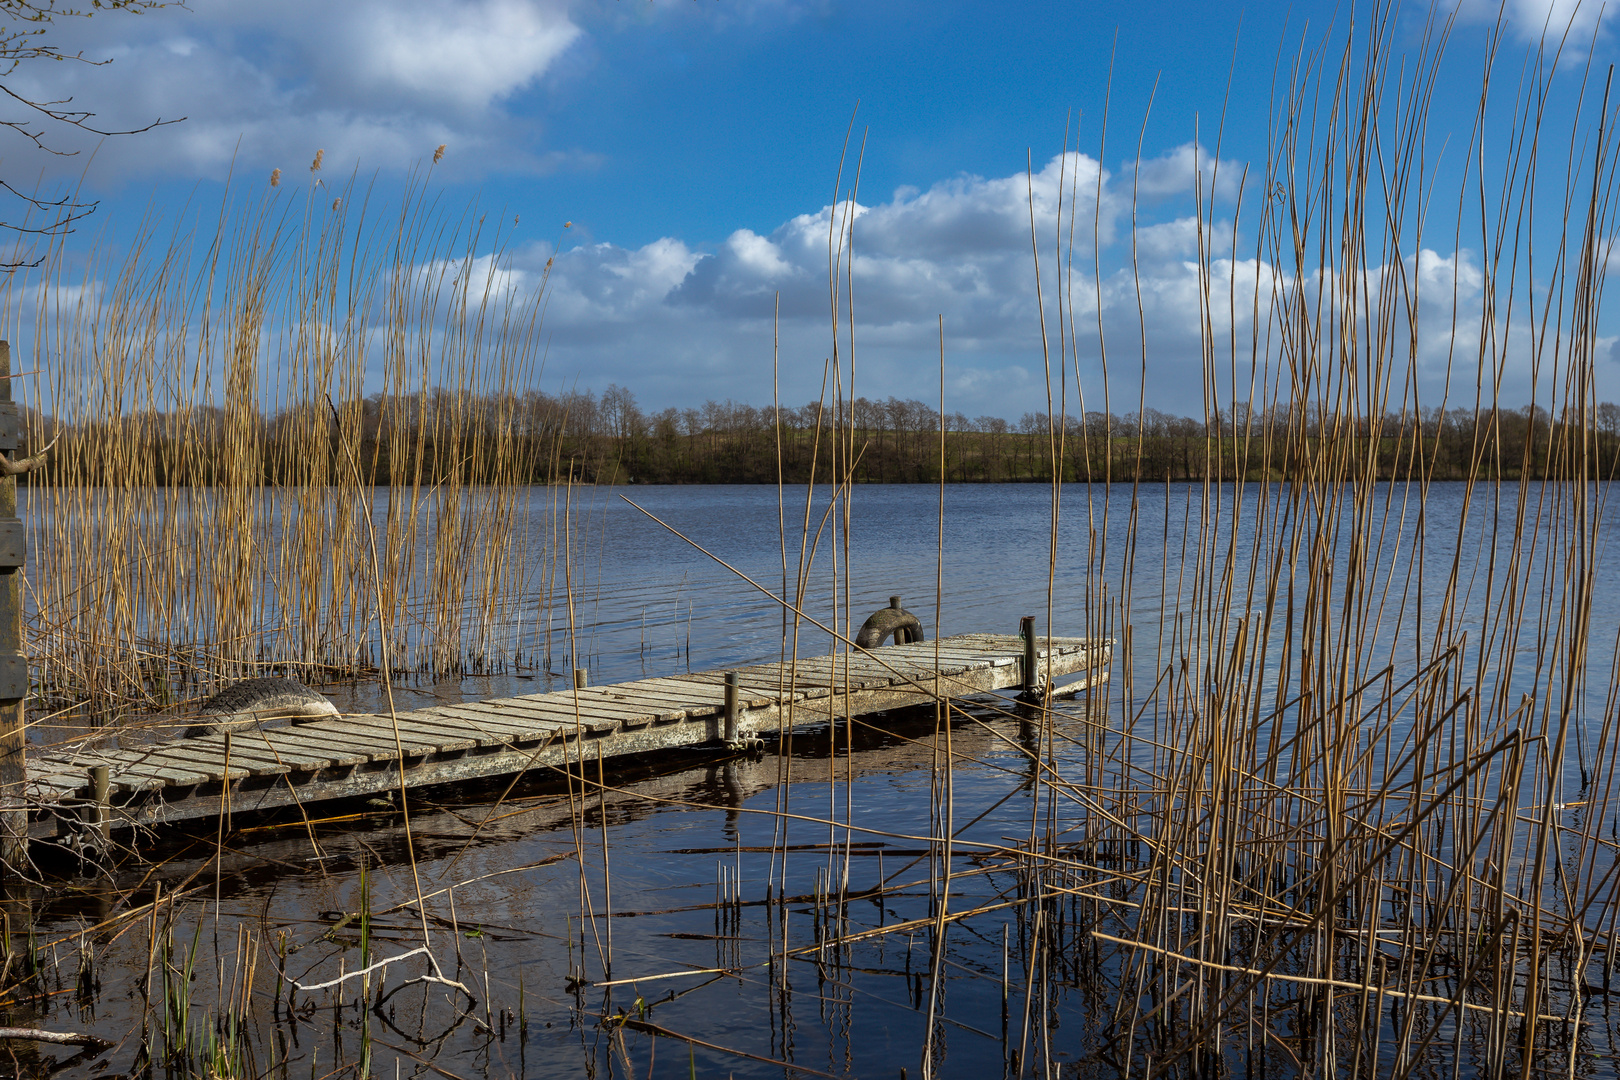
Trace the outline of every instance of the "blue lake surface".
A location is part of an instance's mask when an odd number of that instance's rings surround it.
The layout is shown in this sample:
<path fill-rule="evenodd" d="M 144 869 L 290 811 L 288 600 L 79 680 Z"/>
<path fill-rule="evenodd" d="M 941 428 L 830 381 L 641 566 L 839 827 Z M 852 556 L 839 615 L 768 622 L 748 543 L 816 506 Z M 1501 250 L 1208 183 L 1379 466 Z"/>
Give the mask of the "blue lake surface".
<path fill-rule="evenodd" d="M 1013 1052 L 1085 1075 L 1110 1075 L 1106 1017 L 1120 1002 L 1117 960 L 1104 960 L 1078 903 L 1050 904 L 1041 930 L 1017 898 L 1020 876 L 996 860 L 1046 831 L 1068 844 L 1085 818 L 1085 803 L 1033 783 L 1029 733 L 1005 712 L 972 706 L 952 716 L 948 748 L 930 709 L 835 734 L 808 733 L 760 758 L 667 760 L 607 774 L 607 793 L 533 785 L 444 796 L 413 810 L 409 837 L 396 813 L 240 837 L 229 859 L 167 846 L 161 880 L 215 882 L 180 910 L 178 940 L 215 942 L 197 982 L 200 1001 L 228 1001 L 235 934 L 295 942 L 287 977 L 313 984 L 357 965 L 329 913 L 356 910 L 363 864 L 378 917 L 384 955 L 423 944 L 416 893 L 431 894 L 428 944 L 445 974 L 472 987 L 479 1005 L 466 1013 L 442 987 L 402 992 L 387 1017 L 347 1006 L 353 987 L 302 1014 L 262 997 L 245 1014 L 261 1067 L 274 1055 L 296 1077 L 357 1063 L 368 1031 L 377 1075 L 538 1076 L 785 1076 L 784 1061 L 829 1075 L 872 1076 L 917 1069 L 938 972 L 934 1038 L 943 1076 L 1004 1076 Z M 1442 623 L 1463 671 L 1503 699 L 1563 702 L 1553 645 L 1569 650 L 1566 569 L 1574 558 L 1565 489 L 1529 487 L 1520 530 L 1517 485 L 1465 488 L 1377 486 L 1363 502 L 1359 545 L 1349 537 L 1354 507 L 1327 511 L 1340 535 L 1315 529 L 1320 509 L 1276 486 L 1163 486 L 1064 489 L 1054 553 L 1050 489 L 1036 484 L 948 487 L 926 486 L 859 486 L 850 500 L 850 527 L 825 515 L 830 489 L 803 490 L 757 487 L 595 488 L 572 493 L 568 603 L 533 595 L 505 630 L 536 668 L 461 680 L 407 680 L 408 703 L 544 690 L 577 662 L 599 683 L 776 658 L 784 653 L 783 576 L 808 617 L 847 633 L 897 593 L 929 633 L 1015 632 L 1023 614 L 1054 635 L 1108 635 L 1118 642 L 1108 695 L 1061 711 L 1048 752 L 1060 776 L 1088 776 L 1128 721 L 1145 733 L 1165 707 L 1157 680 L 1187 661 L 1181 692 L 1215 685 L 1198 667 L 1213 635 L 1250 635 L 1262 714 L 1294 696 L 1303 666 L 1288 649 L 1306 610 L 1328 611 L 1366 676 L 1392 665 L 1398 683 L 1435 656 Z M 1572 698 L 1570 739 L 1594 738 L 1611 688 L 1620 557 L 1600 516 L 1607 491 L 1591 489 L 1589 566 L 1597 584 L 1583 625 L 1591 667 Z M 132 1020 L 117 972 L 144 972 L 150 940 L 145 930 L 97 940 L 107 1003 L 76 1022 L 119 1038 Z M 934 936 L 941 897 L 933 845 L 948 811 L 956 840 L 946 911 L 986 909 Z M 1578 1037 L 1583 1062 L 1613 1061 L 1620 1022 L 1601 999 Z M 70 933 L 87 909 L 57 900 L 43 913 L 42 938 Z M 528 494 L 534 532 L 550 533 L 555 491 Z M 801 654 L 826 653 L 833 640 L 805 619 L 797 627 Z M 351 708 L 375 701 L 375 688 L 335 686 L 333 697 Z M 1328 590 L 1304 591 L 1310 558 L 1332 565 Z M 814 899 L 844 881 L 856 897 L 841 908 Z M 1471 1037 L 1458 1043 L 1467 1076 L 1484 1060 Z M 1568 756 L 1565 784 L 1590 753 L 1585 745 Z M 396 982 L 425 971 L 421 958 L 401 963 Z M 1045 953 L 1029 945 L 1061 925 Z M 881 900 L 858 895 L 883 882 Z"/>

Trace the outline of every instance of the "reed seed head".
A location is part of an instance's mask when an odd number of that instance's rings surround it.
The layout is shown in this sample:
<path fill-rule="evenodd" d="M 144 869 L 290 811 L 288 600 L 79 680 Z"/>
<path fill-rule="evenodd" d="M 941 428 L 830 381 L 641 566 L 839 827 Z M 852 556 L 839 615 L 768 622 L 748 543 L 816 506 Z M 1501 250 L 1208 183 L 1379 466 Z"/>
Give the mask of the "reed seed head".
<path fill-rule="evenodd" d="M 273 188 L 279 186 L 281 175 L 281 170 L 278 168 L 274 168 L 270 175 L 270 184 Z"/>
<path fill-rule="evenodd" d="M 324 155 L 324 149 L 318 149 L 310 167 L 310 172 L 316 172 L 320 170 L 322 166 Z"/>
<path fill-rule="evenodd" d="M 446 144 L 439 144 L 434 153 L 432 159 L 434 164 L 441 162 L 444 156 L 446 148 Z"/>

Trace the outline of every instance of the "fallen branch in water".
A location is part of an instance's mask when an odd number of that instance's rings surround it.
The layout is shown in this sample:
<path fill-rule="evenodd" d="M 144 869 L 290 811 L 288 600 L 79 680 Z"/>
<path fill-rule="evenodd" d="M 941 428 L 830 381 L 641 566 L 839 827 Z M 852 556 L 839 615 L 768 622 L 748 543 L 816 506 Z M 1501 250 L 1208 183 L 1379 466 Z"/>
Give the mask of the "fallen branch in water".
<path fill-rule="evenodd" d="M 19 1027 L 0 1027 L 0 1039 L 15 1040 L 24 1040 L 51 1044 L 80 1046 L 97 1050 L 110 1048 L 113 1044 L 109 1041 L 93 1035 L 71 1032 L 55 1032 Z"/>
<path fill-rule="evenodd" d="M 364 968 L 349 972 L 322 983 L 306 985 L 290 978 L 283 973 L 283 977 L 297 989 L 306 993 L 334 987 L 348 980 L 369 974 L 398 961 L 425 954 L 433 966 L 434 974 L 424 974 L 408 980 L 393 989 L 379 1001 L 379 1005 L 404 987 L 418 983 L 436 983 L 459 990 L 471 1001 L 476 1002 L 476 997 L 461 983 L 444 976 L 434 956 L 427 947 L 423 946 L 394 956 L 382 959 Z"/>

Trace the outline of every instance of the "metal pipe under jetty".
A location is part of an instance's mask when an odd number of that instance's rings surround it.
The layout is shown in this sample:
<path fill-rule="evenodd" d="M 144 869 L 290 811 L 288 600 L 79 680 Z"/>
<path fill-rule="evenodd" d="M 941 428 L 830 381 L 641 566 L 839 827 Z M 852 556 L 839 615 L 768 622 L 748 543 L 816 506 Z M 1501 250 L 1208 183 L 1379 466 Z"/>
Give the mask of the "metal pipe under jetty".
<path fill-rule="evenodd" d="M 1111 657 L 1113 641 L 1081 638 L 1035 639 L 1028 622 L 1021 636 L 966 634 L 925 642 L 853 649 L 827 656 L 594 686 L 579 668 L 569 690 L 372 715 L 322 717 L 289 726 L 257 726 L 121 749 L 82 749 L 36 753 L 27 761 L 31 837 L 81 843 L 87 816 L 98 834 L 351 797 L 563 767 L 575 762 L 689 747 L 741 748 L 782 731 L 857 715 L 1036 685 L 1049 685 L 1053 678 L 1084 673 L 1101 682 Z"/>

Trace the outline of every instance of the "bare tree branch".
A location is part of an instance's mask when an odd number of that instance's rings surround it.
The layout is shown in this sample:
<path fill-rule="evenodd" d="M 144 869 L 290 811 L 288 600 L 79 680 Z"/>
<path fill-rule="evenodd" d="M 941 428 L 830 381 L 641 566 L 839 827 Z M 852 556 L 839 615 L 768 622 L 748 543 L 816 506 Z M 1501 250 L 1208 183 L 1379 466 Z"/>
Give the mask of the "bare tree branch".
<path fill-rule="evenodd" d="M 88 8 L 51 0 L 0 0 L 0 80 L 14 73 L 25 62 L 37 60 L 69 60 L 93 66 L 103 66 L 112 60 L 86 58 L 82 52 L 68 53 L 45 38 L 57 18 L 88 18 L 96 14 L 119 10 L 133 15 L 171 6 L 185 8 L 183 0 L 90 0 Z M 0 83 L 0 94 L 28 111 L 22 119 L 0 119 L 0 129 L 8 129 L 40 151 L 56 156 L 75 156 L 79 151 L 59 149 L 53 135 L 62 128 L 72 128 L 102 137 L 139 134 L 186 119 L 157 119 L 143 126 L 126 129 L 108 129 L 95 125 L 95 111 L 73 107 L 74 98 L 35 100 Z M 73 232 L 72 224 L 97 210 L 98 202 L 66 196 L 55 200 L 26 195 L 1 179 L 0 189 L 25 204 L 27 215 L 37 212 L 47 219 L 44 224 L 16 223 L 0 220 L 0 230 L 22 235 L 57 237 Z M 31 259 L 24 255 L 10 261 L 0 260 L 0 274 L 41 264 L 44 255 Z"/>

